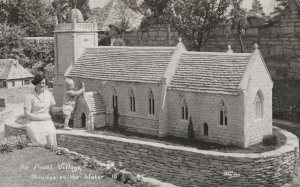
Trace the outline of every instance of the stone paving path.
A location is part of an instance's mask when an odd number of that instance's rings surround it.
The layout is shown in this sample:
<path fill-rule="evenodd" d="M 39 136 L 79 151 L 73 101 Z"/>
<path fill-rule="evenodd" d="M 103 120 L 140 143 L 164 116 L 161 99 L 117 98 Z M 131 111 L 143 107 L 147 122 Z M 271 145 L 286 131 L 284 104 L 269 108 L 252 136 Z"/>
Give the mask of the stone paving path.
<path fill-rule="evenodd" d="M 17 104 L 10 104 L 2 111 L 0 111 L 0 140 L 4 135 L 4 121 L 13 115 L 18 115 L 23 113 L 23 106 L 21 102 L 21 104 L 15 103 Z M 300 140 L 300 124 L 296 124 L 289 122 L 278 120 L 274 120 L 274 125 L 291 132 L 296 135 Z M 300 174 L 299 172 L 299 176 L 294 179 L 293 181 L 282 186 L 283 187 L 300 187 Z"/>

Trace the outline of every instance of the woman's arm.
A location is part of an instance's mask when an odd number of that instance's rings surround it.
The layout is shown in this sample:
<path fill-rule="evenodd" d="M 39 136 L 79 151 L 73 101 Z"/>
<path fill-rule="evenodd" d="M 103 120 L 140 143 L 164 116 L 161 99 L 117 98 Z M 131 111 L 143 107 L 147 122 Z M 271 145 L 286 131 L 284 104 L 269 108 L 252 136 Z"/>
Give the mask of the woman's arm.
<path fill-rule="evenodd" d="M 51 117 L 50 115 L 39 114 L 41 115 L 32 114 L 31 111 L 31 109 L 30 108 L 26 108 L 25 106 L 24 111 L 25 117 L 33 121 L 46 121 L 52 118 Z"/>

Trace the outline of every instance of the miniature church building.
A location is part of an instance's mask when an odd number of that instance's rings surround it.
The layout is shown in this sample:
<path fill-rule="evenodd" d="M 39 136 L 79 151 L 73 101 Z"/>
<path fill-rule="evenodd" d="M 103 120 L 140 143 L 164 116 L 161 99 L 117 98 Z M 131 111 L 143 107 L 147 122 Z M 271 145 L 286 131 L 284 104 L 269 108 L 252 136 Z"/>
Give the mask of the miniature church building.
<path fill-rule="evenodd" d="M 113 125 L 113 110 L 116 106 L 120 115 L 119 122 L 122 127 L 130 131 L 161 136 L 173 135 L 179 137 L 187 137 L 189 121 L 192 121 L 196 138 L 211 142 L 234 145 L 245 147 L 261 142 L 264 135 L 272 134 L 272 91 L 273 83 L 261 54 L 256 47 L 252 53 L 196 52 L 187 51 L 181 41 L 174 47 L 137 47 L 97 46 L 97 36 L 92 34 L 97 31 L 92 23 L 70 23 L 71 26 L 63 25 L 57 25 L 55 32 L 56 39 L 60 38 L 64 41 L 56 40 L 56 62 L 59 69 L 57 83 L 62 84 L 63 78 L 62 74 L 73 79 L 75 83 L 84 82 L 87 91 L 78 101 L 74 114 L 75 127 L 85 127 L 89 129 L 106 125 Z M 63 35 L 70 35 L 69 40 Z M 72 58 L 65 56 L 72 54 Z M 66 49 L 66 45 L 72 45 Z M 56 99 L 60 97 L 57 93 Z"/>
<path fill-rule="evenodd" d="M 102 127 L 106 125 L 105 122 L 105 109 L 101 96 L 97 93 L 99 92 L 84 92 L 82 96 L 78 98 L 75 108 L 73 116 L 74 116 L 74 122 L 73 126 L 76 128 L 85 128 L 88 130 L 93 130 L 98 127 Z"/>

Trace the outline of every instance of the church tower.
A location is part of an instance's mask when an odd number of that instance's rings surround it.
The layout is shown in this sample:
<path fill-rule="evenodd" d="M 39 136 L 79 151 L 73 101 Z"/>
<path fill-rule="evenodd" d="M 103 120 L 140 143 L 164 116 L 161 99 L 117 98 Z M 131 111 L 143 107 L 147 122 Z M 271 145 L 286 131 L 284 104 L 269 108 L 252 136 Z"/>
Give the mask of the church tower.
<path fill-rule="evenodd" d="M 67 16 L 66 23 L 56 24 L 54 32 L 55 71 L 54 90 L 54 95 L 57 105 L 58 106 L 62 106 L 63 97 L 64 91 L 64 87 L 65 73 L 69 67 L 73 65 L 87 47 L 94 47 L 98 45 L 97 23 L 84 23 L 84 21 L 82 13 L 76 7 L 70 11 Z"/>

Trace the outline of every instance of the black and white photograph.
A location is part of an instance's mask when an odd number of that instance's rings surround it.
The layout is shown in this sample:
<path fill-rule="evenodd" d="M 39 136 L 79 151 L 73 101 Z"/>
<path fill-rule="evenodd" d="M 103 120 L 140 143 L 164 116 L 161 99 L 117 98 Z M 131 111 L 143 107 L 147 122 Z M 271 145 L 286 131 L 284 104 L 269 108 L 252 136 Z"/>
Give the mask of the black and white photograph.
<path fill-rule="evenodd" d="M 0 187 L 300 187 L 300 153 L 299 149 L 300 127 L 300 0 L 0 0 Z"/>

